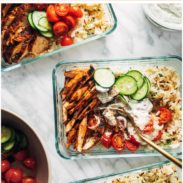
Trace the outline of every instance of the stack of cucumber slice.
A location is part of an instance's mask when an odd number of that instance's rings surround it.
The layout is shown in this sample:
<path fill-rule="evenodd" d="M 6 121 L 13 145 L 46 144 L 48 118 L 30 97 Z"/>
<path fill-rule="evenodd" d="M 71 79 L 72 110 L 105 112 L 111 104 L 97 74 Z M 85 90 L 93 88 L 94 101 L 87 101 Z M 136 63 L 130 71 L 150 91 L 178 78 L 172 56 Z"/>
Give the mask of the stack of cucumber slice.
<path fill-rule="evenodd" d="M 137 100 L 141 100 L 145 98 L 148 94 L 150 89 L 151 84 L 148 78 L 145 76 L 140 72 L 136 70 L 131 70 L 124 75 L 117 79 L 116 83 L 115 84 L 117 88 L 120 92 L 121 95 L 126 95 L 131 97 L 132 99 Z"/>
<path fill-rule="evenodd" d="M 35 29 L 39 31 L 41 35 L 43 35 L 45 37 L 51 38 L 53 37 L 52 26 L 49 22 L 47 18 L 46 12 L 44 11 L 33 11 L 28 14 L 28 19 L 29 23 L 33 29 Z"/>
<path fill-rule="evenodd" d="M 5 154 L 10 152 L 17 151 L 21 149 L 27 148 L 28 145 L 28 141 L 26 136 L 21 132 L 12 128 L 6 126 L 2 126 L 1 133 L 1 150 L 3 154 Z"/>

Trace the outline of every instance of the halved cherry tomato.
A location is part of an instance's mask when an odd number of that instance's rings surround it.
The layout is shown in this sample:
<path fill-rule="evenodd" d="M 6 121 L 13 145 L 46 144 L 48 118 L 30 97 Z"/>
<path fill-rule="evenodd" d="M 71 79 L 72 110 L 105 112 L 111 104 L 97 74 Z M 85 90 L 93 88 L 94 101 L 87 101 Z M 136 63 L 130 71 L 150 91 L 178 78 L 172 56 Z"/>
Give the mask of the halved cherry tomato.
<path fill-rule="evenodd" d="M 72 38 L 68 37 L 69 36 L 64 36 L 61 40 L 60 44 L 62 45 L 60 46 L 68 46 L 73 44 L 73 42 Z"/>
<path fill-rule="evenodd" d="M 115 150 L 120 152 L 121 151 L 125 148 L 125 140 L 123 135 L 119 133 L 115 134 L 114 134 L 112 138 L 112 145 Z"/>
<path fill-rule="evenodd" d="M 153 122 L 152 118 L 145 127 L 143 131 L 145 133 L 151 133 L 154 129 Z"/>
<path fill-rule="evenodd" d="M 164 124 L 170 122 L 172 119 L 172 112 L 168 109 L 164 107 L 160 107 L 159 110 L 160 113 L 159 118 L 160 116 L 159 122 L 160 124 Z"/>
<path fill-rule="evenodd" d="M 23 163 L 27 168 L 31 169 L 35 169 L 36 166 L 36 162 L 34 158 L 30 157 L 29 157 L 25 159 Z"/>
<path fill-rule="evenodd" d="M 111 142 L 112 138 L 111 140 L 112 135 L 112 131 L 107 130 L 109 131 L 104 132 L 101 138 L 101 142 L 104 147 L 109 148 L 111 147 Z"/>
<path fill-rule="evenodd" d="M 9 170 L 10 168 L 10 162 L 7 160 L 2 160 L 1 163 L 1 172 L 3 173 Z"/>
<path fill-rule="evenodd" d="M 137 146 L 130 141 L 131 140 L 126 140 L 125 144 L 126 144 L 127 149 L 131 151 L 136 151 L 138 148 L 138 146 Z"/>
<path fill-rule="evenodd" d="M 69 15 L 67 16 L 65 16 L 64 19 L 65 23 L 69 26 L 70 29 L 74 28 L 76 24 L 76 19 L 73 17 Z"/>
<path fill-rule="evenodd" d="M 48 4 L 33 4 L 33 7 L 37 10 L 46 10 L 48 6 Z"/>
<path fill-rule="evenodd" d="M 56 23 L 55 23 L 53 27 L 53 31 L 56 36 L 60 36 L 65 35 L 68 31 L 68 25 L 65 23 L 60 21 Z"/>
<path fill-rule="evenodd" d="M 163 134 L 161 130 L 157 133 L 159 134 L 155 137 L 154 137 L 153 141 L 155 141 L 160 140 Z"/>
<path fill-rule="evenodd" d="M 69 15 L 79 18 L 81 18 L 83 15 L 83 13 L 79 7 L 70 7 L 69 11 Z"/>
<path fill-rule="evenodd" d="M 131 135 L 130 138 L 130 142 L 137 146 L 138 148 L 140 145 L 141 144 L 137 141 L 133 135 Z"/>
<path fill-rule="evenodd" d="M 58 22 L 59 20 L 59 18 L 55 11 L 54 5 L 49 5 L 46 12 L 47 13 L 47 17 L 49 22 Z"/>
<path fill-rule="evenodd" d="M 21 169 L 17 168 L 10 168 L 5 174 L 5 179 L 7 183 L 20 183 L 21 182 L 23 177 L 23 173 Z"/>
<path fill-rule="evenodd" d="M 22 183 L 36 183 L 36 180 L 34 178 L 30 177 L 25 177 L 27 178 L 23 178 Z"/>
<path fill-rule="evenodd" d="M 28 155 L 28 151 L 26 150 L 20 150 L 20 151 L 14 154 L 14 156 L 17 161 L 21 161 L 25 160 L 25 159 Z"/>
<path fill-rule="evenodd" d="M 66 16 L 68 14 L 69 10 L 69 4 L 55 4 L 55 11 L 58 16 Z"/>

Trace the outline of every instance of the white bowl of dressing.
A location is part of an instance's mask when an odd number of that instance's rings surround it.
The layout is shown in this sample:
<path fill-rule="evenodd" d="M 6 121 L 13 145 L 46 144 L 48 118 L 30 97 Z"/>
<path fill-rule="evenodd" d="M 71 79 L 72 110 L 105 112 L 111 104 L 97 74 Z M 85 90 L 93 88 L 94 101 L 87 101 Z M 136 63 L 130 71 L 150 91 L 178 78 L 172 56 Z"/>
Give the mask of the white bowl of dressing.
<path fill-rule="evenodd" d="M 164 4 L 160 3 L 156 4 L 151 4 L 151 3 L 143 6 L 144 11 L 146 16 L 150 21 L 150 22 L 163 29 L 170 30 L 182 31 L 182 10 L 181 3 L 168 3 Z"/>

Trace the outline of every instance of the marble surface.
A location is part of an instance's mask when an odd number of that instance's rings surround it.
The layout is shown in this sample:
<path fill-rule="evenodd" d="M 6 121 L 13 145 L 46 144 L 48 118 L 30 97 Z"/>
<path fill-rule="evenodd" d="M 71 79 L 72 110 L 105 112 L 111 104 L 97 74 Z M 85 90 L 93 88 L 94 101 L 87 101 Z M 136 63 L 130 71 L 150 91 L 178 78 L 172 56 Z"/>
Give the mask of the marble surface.
<path fill-rule="evenodd" d="M 120 57 L 125 58 L 146 56 L 177 55 L 181 56 L 181 32 L 168 32 L 160 30 L 149 23 L 144 16 L 141 4 L 115 4 L 113 5 L 118 21 L 117 30 L 107 37 L 67 51 L 39 61 L 6 73 L 2 73 L 2 83 L 1 90 L 2 94 L 1 101 L 2 108 L 12 111 L 23 117 L 40 135 L 45 143 L 45 148 L 47 149 L 52 169 L 52 183 L 66 183 L 70 181 L 97 176 L 104 174 L 114 173 L 119 172 L 143 165 L 150 164 L 154 162 L 158 162 L 164 158 L 151 157 L 147 158 L 128 158 L 108 159 L 86 160 L 77 160 L 71 161 L 62 159 L 56 152 L 55 144 L 54 123 L 53 101 L 52 88 L 52 80 L 51 76 L 54 65 L 63 60 L 76 59 L 114 58 Z"/>

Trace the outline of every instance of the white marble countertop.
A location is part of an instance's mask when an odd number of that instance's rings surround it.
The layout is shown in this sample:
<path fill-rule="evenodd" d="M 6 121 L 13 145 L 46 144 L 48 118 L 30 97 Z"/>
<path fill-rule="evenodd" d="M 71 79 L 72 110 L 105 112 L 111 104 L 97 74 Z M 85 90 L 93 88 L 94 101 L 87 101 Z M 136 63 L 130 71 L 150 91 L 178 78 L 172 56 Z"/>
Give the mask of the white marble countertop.
<path fill-rule="evenodd" d="M 79 160 L 71 161 L 62 159 L 56 152 L 55 143 L 54 120 L 52 86 L 52 80 L 51 75 L 54 67 L 60 60 L 75 59 L 113 58 L 117 57 L 126 58 L 148 56 L 173 55 L 181 56 L 181 32 L 168 32 L 160 30 L 149 23 L 144 16 L 141 4 L 115 4 L 113 5 L 118 21 L 117 30 L 107 37 L 64 52 L 28 65 L 23 67 L 6 73 L 2 73 L 2 104 L 2 108 L 12 111 L 23 117 L 40 135 L 45 143 L 45 148 L 47 148 L 52 168 L 52 183 L 66 183 L 70 181 L 97 176 L 104 174 L 115 173 L 130 169 L 136 167 L 154 162 L 158 162 L 161 158 L 154 157 L 144 158 L 129 158 L 86 160 Z"/>

